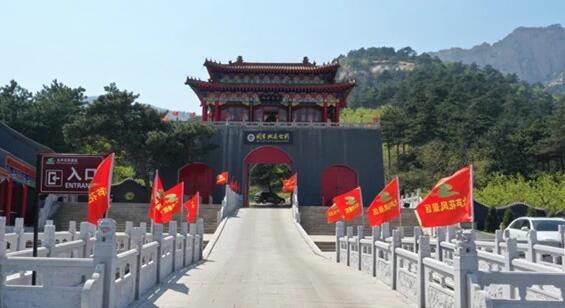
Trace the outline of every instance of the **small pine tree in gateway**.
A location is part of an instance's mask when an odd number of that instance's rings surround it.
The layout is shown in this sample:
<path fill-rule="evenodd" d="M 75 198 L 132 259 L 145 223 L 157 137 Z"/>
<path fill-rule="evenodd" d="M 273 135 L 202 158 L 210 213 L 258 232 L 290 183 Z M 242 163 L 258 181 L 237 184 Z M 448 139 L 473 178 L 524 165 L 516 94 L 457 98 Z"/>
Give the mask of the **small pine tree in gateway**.
<path fill-rule="evenodd" d="M 527 212 L 527 216 L 530 217 L 534 217 L 538 216 L 536 211 L 535 208 L 531 207 L 528 206 Z"/>
<path fill-rule="evenodd" d="M 485 226 L 484 231 L 492 233 L 498 228 L 497 222 L 496 211 L 496 207 L 492 206 L 491 206 L 488 211 L 487 216 L 485 220 Z"/>
<path fill-rule="evenodd" d="M 509 225 L 515 218 L 513 213 L 510 208 L 509 208 L 505 210 L 504 214 L 501 228 L 503 229 L 509 226 Z"/>

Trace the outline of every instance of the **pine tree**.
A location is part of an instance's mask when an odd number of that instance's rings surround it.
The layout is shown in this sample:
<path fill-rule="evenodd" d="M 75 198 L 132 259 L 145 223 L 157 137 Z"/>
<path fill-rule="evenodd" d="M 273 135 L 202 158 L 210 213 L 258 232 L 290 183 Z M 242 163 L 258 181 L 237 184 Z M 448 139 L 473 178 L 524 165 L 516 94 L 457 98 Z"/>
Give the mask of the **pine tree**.
<path fill-rule="evenodd" d="M 502 224 L 502 229 L 503 229 L 509 226 L 511 222 L 515 219 L 514 215 L 511 210 L 510 208 L 507 208 L 504 213 Z"/>
<path fill-rule="evenodd" d="M 492 233 L 496 232 L 495 231 L 498 227 L 497 222 L 496 211 L 496 207 L 492 206 L 488 209 L 488 213 L 485 222 L 485 226 L 484 231 Z"/>

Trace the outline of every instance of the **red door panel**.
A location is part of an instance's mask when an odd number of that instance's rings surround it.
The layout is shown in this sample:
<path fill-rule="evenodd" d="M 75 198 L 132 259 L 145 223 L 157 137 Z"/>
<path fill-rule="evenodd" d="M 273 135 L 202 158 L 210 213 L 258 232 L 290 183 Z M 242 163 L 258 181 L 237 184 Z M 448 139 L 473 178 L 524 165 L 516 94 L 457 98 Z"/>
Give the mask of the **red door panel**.
<path fill-rule="evenodd" d="M 214 173 L 212 168 L 205 164 L 201 163 L 194 163 L 186 166 L 180 170 L 179 177 L 179 181 L 184 181 L 184 195 L 193 195 L 198 191 L 203 200 L 206 204 L 209 200 L 209 198 L 212 194 L 214 182 Z"/>
<path fill-rule="evenodd" d="M 326 168 L 321 175 L 321 182 L 322 204 L 326 206 L 331 206 L 333 197 L 337 195 L 342 194 L 354 188 L 358 185 L 357 180 L 357 174 L 355 170 L 349 167 L 340 165 L 336 165 Z"/>

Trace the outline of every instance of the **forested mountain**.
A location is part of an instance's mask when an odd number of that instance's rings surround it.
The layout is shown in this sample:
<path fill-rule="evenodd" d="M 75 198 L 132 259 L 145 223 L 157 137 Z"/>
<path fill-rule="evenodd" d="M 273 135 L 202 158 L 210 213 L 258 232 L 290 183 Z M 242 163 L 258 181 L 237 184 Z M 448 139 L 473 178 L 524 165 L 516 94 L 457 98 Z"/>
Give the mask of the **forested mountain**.
<path fill-rule="evenodd" d="M 454 48 L 443 50 L 430 54 L 438 57 L 445 62 L 461 62 L 467 64 L 475 63 L 482 67 L 489 65 L 507 74 L 515 74 L 522 80 L 532 83 L 540 82 L 547 86 L 548 90 L 554 92 L 565 92 L 565 29 L 560 25 L 552 25 L 547 27 L 519 27 L 500 41 L 493 44 L 483 43 L 470 49 Z"/>
<path fill-rule="evenodd" d="M 473 163 L 476 168 L 478 186 L 483 185 L 491 174 L 499 173 L 511 175 L 517 174 L 531 179 L 543 172 L 563 172 L 565 156 L 565 99 L 546 92 L 541 84 L 532 85 L 519 80 L 516 75 L 506 75 L 488 65 L 482 68 L 475 64 L 445 63 L 426 54 L 418 55 L 409 47 L 396 51 L 391 48 L 370 48 L 352 51 L 338 59 L 342 65 L 339 78 L 355 78 L 359 85 L 350 96 L 350 106 L 379 108 L 381 112 L 382 135 L 385 146 L 385 159 L 389 176 L 399 174 L 406 188 L 427 187 L 440 178 L 466 164 Z"/>

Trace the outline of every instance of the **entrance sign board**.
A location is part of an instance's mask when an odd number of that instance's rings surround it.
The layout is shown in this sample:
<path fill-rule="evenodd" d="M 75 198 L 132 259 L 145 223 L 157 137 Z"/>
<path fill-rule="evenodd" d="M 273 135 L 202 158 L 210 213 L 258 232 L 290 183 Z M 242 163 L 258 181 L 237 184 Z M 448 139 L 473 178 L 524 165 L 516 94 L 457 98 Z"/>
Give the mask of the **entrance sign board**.
<path fill-rule="evenodd" d="M 248 131 L 244 132 L 244 142 L 250 144 L 292 144 L 292 131 L 282 131 L 276 130 L 278 131 Z"/>
<path fill-rule="evenodd" d="M 99 163 L 103 160 L 104 156 L 100 155 L 65 154 L 49 153 L 42 153 L 40 158 L 38 172 L 40 172 L 39 177 L 39 193 L 83 194 L 88 194 L 88 186 L 92 178 Z"/>

